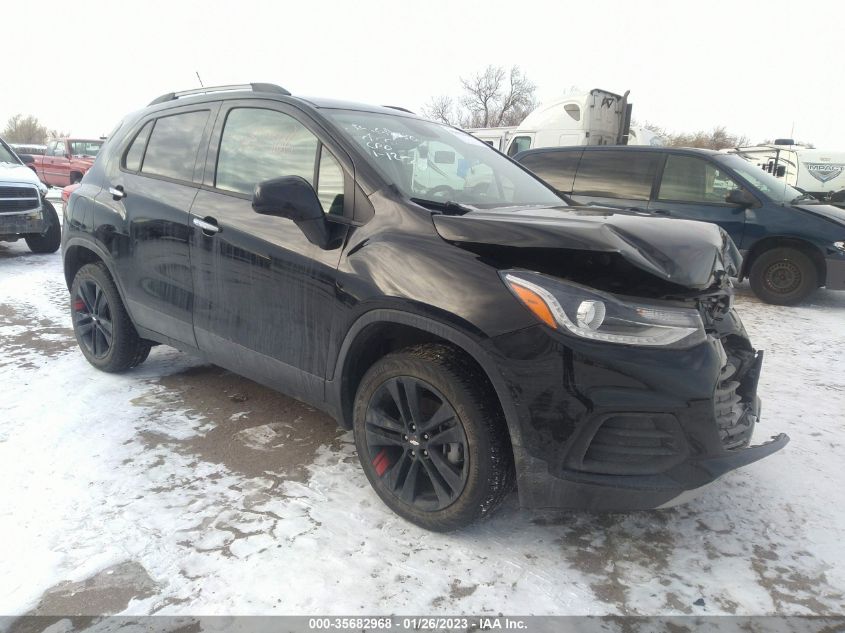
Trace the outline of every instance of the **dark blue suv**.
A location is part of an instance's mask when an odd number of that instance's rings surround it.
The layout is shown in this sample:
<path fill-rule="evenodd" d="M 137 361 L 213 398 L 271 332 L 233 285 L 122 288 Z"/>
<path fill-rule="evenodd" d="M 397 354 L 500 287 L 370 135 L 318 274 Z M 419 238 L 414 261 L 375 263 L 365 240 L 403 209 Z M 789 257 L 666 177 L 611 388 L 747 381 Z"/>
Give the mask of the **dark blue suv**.
<path fill-rule="evenodd" d="M 766 302 L 785 305 L 798 303 L 816 288 L 845 289 L 845 209 L 824 204 L 777 179 L 736 155 L 701 149 L 591 146 L 534 149 L 519 154 L 514 158 L 576 204 L 639 209 L 654 214 L 716 223 L 728 232 L 745 258 L 738 278 L 748 278 L 755 293 Z"/>

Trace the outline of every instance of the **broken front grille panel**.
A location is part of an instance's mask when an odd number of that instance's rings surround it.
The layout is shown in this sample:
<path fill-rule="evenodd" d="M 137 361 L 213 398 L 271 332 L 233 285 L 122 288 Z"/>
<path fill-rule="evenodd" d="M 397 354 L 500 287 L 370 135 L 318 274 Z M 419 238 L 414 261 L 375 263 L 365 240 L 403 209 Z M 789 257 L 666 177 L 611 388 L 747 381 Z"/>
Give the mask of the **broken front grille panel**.
<path fill-rule="evenodd" d="M 751 403 L 743 401 L 742 397 L 737 393 L 742 384 L 737 379 L 737 367 L 729 360 L 722 369 L 719 381 L 714 394 L 714 410 L 720 439 L 724 447 L 728 450 L 747 447 L 753 432 L 755 417 Z"/>

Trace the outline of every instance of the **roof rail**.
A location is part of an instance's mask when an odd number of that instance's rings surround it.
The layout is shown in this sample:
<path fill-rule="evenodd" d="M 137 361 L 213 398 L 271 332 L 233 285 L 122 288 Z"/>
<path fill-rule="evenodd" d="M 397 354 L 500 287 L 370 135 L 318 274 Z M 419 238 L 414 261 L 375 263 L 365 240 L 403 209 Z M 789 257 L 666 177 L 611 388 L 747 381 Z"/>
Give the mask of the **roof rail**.
<path fill-rule="evenodd" d="M 403 107 L 398 106 L 386 105 L 385 105 L 381 107 L 384 107 L 401 111 L 411 114 L 415 114 L 415 113 Z"/>
<path fill-rule="evenodd" d="M 249 83 L 247 84 L 237 84 L 209 87 L 205 87 L 189 90 L 167 93 L 155 99 L 148 104 L 148 107 L 154 105 L 171 101 L 179 98 L 216 92 L 244 90 L 250 90 L 254 92 L 263 92 L 291 96 L 289 91 L 277 85 L 268 83 Z"/>

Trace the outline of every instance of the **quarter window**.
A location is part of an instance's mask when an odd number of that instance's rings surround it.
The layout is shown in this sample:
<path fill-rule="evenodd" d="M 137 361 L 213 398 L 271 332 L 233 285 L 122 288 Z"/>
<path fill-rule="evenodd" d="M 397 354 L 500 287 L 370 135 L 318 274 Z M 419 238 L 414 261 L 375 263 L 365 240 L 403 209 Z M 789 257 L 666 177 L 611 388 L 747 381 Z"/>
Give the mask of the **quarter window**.
<path fill-rule="evenodd" d="M 128 170 L 135 171 L 140 171 L 144 154 L 144 150 L 152 128 L 153 122 L 149 121 L 144 125 L 131 144 L 125 156 L 124 165 Z"/>
<path fill-rule="evenodd" d="M 250 108 L 235 108 L 228 114 L 222 136 L 218 158 L 215 184 L 218 188 L 245 194 L 252 194 L 255 184 L 272 178 L 295 175 L 303 178 L 313 185 L 318 139 L 292 116 L 273 110 Z"/>
<path fill-rule="evenodd" d="M 668 155 L 658 195 L 659 200 L 712 204 L 722 204 L 726 202 L 726 197 L 732 190 L 740 188 L 738 184 L 715 165 L 696 157 L 676 155 Z"/>
<path fill-rule="evenodd" d="M 210 112 L 205 110 L 162 117 L 155 122 L 143 160 L 142 173 L 163 176 L 174 179 L 188 181 L 192 180 L 198 151 L 206 123 Z"/>
<path fill-rule="evenodd" d="M 584 151 L 575 180 L 573 193 L 578 195 L 635 200 L 649 200 L 653 183 L 657 170 L 659 154 L 650 152 Z"/>

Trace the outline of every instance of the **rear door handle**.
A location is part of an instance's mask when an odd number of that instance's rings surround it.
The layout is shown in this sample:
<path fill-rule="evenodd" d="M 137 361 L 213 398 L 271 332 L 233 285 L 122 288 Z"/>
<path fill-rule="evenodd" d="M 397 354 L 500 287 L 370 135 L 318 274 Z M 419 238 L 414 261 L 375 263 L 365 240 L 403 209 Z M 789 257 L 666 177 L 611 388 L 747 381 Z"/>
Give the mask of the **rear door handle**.
<path fill-rule="evenodd" d="M 110 186 L 108 190 L 112 196 L 114 200 L 119 200 L 125 197 L 126 195 L 124 188 L 120 185 L 115 186 Z"/>
<path fill-rule="evenodd" d="M 196 227 L 200 228 L 205 235 L 211 236 L 221 231 L 214 218 L 208 217 L 201 219 L 202 218 L 193 217 L 192 222 Z"/>

